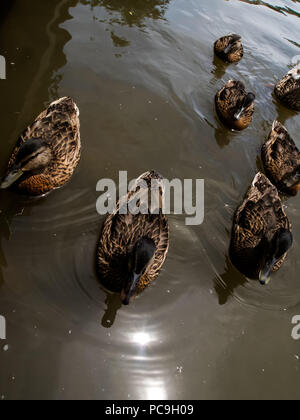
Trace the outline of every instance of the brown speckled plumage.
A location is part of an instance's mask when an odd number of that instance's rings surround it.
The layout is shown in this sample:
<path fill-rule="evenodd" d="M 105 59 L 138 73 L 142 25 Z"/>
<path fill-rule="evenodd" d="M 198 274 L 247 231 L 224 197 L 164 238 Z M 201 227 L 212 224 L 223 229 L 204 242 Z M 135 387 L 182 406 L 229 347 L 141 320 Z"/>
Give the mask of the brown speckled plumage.
<path fill-rule="evenodd" d="M 243 57 L 244 53 L 243 45 L 242 44 L 242 40 L 240 36 L 235 34 L 231 34 L 221 38 L 215 42 L 214 47 L 215 54 L 221 59 L 226 62 L 231 63 L 236 63 L 240 61 Z"/>
<path fill-rule="evenodd" d="M 266 174 L 274 185 L 284 194 L 295 195 L 298 191 L 300 180 L 300 152 L 284 126 L 277 121 L 275 121 L 268 139 L 262 147 L 262 160 Z"/>
<path fill-rule="evenodd" d="M 267 242 L 272 240 L 275 234 L 281 229 L 285 229 L 291 231 L 291 226 L 287 217 L 284 211 L 282 203 L 275 186 L 262 173 L 258 173 L 242 204 L 237 210 L 234 217 L 230 250 L 230 257 L 232 262 L 240 272 L 252 279 L 258 279 L 263 264 L 264 248 Z M 276 264 L 274 271 L 278 271 L 287 256 L 285 254 L 282 259 Z"/>
<path fill-rule="evenodd" d="M 280 102 L 287 107 L 295 111 L 300 112 L 300 65 L 298 65 L 287 74 L 275 87 L 274 93 Z"/>
<path fill-rule="evenodd" d="M 216 111 L 222 123 L 228 127 L 232 129 L 240 131 L 245 129 L 251 124 L 254 111 L 254 103 L 247 107 L 239 119 L 235 119 L 235 114 L 240 110 L 248 94 L 243 83 L 239 81 L 235 81 L 231 80 L 218 92 L 215 98 Z"/>
<path fill-rule="evenodd" d="M 16 184 L 17 189 L 22 193 L 37 196 L 43 195 L 54 189 L 61 187 L 70 179 L 80 160 L 81 149 L 80 130 L 79 111 L 75 103 L 71 98 L 66 97 L 54 102 L 45 110 L 41 113 L 30 127 L 28 127 L 20 137 L 9 161 L 7 173 L 13 167 L 21 145 L 30 139 L 42 139 L 51 150 L 53 158 L 49 164 L 39 173 L 24 175 Z"/>
<path fill-rule="evenodd" d="M 120 293 L 130 273 L 130 257 L 137 242 L 142 238 L 146 237 L 153 240 L 156 248 L 154 258 L 146 272 L 142 277 L 139 282 L 137 294 L 139 294 L 152 282 L 156 279 L 166 259 L 169 247 L 169 227 L 167 217 L 163 215 L 161 210 L 162 200 L 159 205 L 160 210 L 158 214 L 141 214 L 135 215 L 129 214 L 123 215 L 118 213 L 121 204 L 119 202 L 113 214 L 108 216 L 105 222 L 101 236 L 97 253 L 97 265 L 99 277 L 103 286 L 111 292 Z M 149 187 L 151 184 L 151 180 L 157 180 L 161 188 L 161 198 L 163 193 L 163 178 L 157 173 L 153 171 L 144 174 L 139 178 L 146 181 Z M 131 192 L 120 201 L 128 203 L 134 197 L 135 193 Z"/>

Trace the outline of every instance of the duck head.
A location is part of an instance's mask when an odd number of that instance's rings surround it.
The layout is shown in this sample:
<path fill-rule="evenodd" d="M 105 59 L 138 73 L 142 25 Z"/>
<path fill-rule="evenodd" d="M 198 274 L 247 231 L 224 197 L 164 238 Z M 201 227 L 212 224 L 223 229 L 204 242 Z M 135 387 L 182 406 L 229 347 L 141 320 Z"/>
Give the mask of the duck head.
<path fill-rule="evenodd" d="M 138 290 L 139 282 L 142 277 L 147 271 L 150 264 L 153 260 L 155 253 L 155 245 L 154 241 L 146 237 L 139 240 L 136 244 L 130 259 L 130 273 L 128 278 L 124 285 L 121 295 L 122 303 L 128 306 L 137 294 Z"/>
<path fill-rule="evenodd" d="M 285 186 L 291 196 L 296 196 L 300 190 L 300 169 L 298 166 L 297 170 L 285 179 L 283 181 L 284 186 Z"/>
<path fill-rule="evenodd" d="M 230 53 L 233 48 L 237 48 L 241 47 L 241 44 L 242 40 L 241 36 L 240 36 L 236 34 L 229 34 L 230 40 L 227 46 L 228 47 L 225 47 L 223 51 L 225 55 L 228 55 Z"/>
<path fill-rule="evenodd" d="M 16 156 L 14 164 L 6 175 L 2 180 L 0 187 L 1 189 L 5 189 L 10 187 L 16 182 L 24 175 L 32 175 L 37 173 L 44 169 L 50 162 L 53 158 L 52 153 L 50 148 L 44 140 L 40 139 L 30 139 L 22 144 Z"/>
<path fill-rule="evenodd" d="M 293 237 L 291 232 L 285 229 L 280 229 L 274 236 L 267 244 L 265 252 L 265 261 L 262 269 L 259 275 L 259 280 L 262 285 L 266 285 L 270 282 L 270 278 L 273 271 L 276 265 L 283 257 L 288 251 L 291 247 L 293 243 Z"/>
<path fill-rule="evenodd" d="M 241 119 L 246 111 L 252 106 L 256 98 L 254 94 L 250 92 L 245 97 L 242 103 L 239 107 L 237 111 L 234 115 L 235 120 L 237 120 L 237 121 Z"/>
<path fill-rule="evenodd" d="M 299 64 L 291 70 L 288 74 L 292 78 L 296 81 L 299 81 L 300 79 L 300 64 Z"/>

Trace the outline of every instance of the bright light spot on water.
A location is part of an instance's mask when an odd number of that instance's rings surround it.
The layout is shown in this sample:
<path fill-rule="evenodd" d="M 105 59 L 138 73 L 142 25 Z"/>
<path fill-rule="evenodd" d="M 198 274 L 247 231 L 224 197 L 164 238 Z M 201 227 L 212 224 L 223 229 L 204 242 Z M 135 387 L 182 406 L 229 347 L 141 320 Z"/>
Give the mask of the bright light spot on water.
<path fill-rule="evenodd" d="M 167 395 L 165 387 L 161 384 L 154 385 L 156 384 L 154 382 L 153 385 L 150 385 L 146 387 L 146 399 L 149 400 L 159 400 L 157 401 L 164 400 L 168 400 Z"/>
<path fill-rule="evenodd" d="M 143 332 L 137 332 L 139 333 L 134 333 L 132 339 L 133 342 L 142 346 L 145 346 L 149 344 L 152 340 L 150 334 Z"/>

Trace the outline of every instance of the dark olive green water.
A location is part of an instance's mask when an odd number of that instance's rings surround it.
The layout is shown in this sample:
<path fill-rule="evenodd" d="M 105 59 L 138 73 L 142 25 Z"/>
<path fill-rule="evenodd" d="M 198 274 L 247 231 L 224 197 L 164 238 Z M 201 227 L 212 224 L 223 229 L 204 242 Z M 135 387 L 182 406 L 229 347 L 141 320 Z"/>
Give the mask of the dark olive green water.
<path fill-rule="evenodd" d="M 0 80 L 1 174 L 19 134 L 50 101 L 65 95 L 73 96 L 81 110 L 83 154 L 80 166 L 71 182 L 64 188 L 41 200 L 26 200 L 8 191 L 0 193 L 0 314 L 7 318 L 7 341 L 0 341 L 0 399 L 73 399 L 133 399 L 300 398 L 300 342 L 292 340 L 292 317 L 300 313 L 299 251 L 300 247 L 300 197 L 286 201 L 286 209 L 294 228 L 295 243 L 286 263 L 267 289 L 248 281 L 231 266 L 227 258 L 232 216 L 260 165 L 259 150 L 275 117 L 284 123 L 300 147 L 299 116 L 277 105 L 272 96 L 272 85 L 290 69 L 293 57 L 299 55 L 299 1 L 277 0 L 270 1 L 176 0 L 165 1 L 149 0 L 43 0 L 1 1 L 0 34 L 0 54 L 7 58 L 7 80 Z M 96 182 L 103 177 L 118 180 L 119 170 L 127 170 L 131 179 L 154 167 L 168 179 L 205 178 L 205 223 L 198 227 L 185 227 L 185 216 L 170 216 L 171 244 L 168 259 L 157 282 L 128 308 L 120 308 L 119 298 L 107 296 L 99 286 L 95 272 L 95 249 L 104 219 L 96 214 Z M 230 133 L 217 122 L 214 109 L 214 94 L 230 78 L 240 78 L 257 96 L 256 114 L 252 126 L 243 133 Z M 216 38 L 231 31 L 244 36 L 245 57 L 240 64 L 227 67 L 213 58 L 212 45 Z"/>

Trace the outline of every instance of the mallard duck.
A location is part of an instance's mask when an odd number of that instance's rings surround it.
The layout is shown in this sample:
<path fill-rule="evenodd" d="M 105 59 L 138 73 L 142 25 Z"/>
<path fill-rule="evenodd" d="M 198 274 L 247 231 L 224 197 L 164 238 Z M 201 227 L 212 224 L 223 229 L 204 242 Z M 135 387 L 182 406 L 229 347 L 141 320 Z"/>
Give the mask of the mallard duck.
<path fill-rule="evenodd" d="M 300 112 L 300 64 L 299 64 L 289 72 L 275 87 L 274 91 L 276 96 L 282 104 L 286 106 L 291 109 Z"/>
<path fill-rule="evenodd" d="M 168 219 L 162 212 L 164 188 L 163 177 L 154 171 L 150 171 L 140 176 L 131 192 L 120 200 L 114 212 L 106 219 L 100 240 L 97 255 L 97 264 L 98 272 L 102 285 L 111 292 L 120 293 L 123 305 L 127 305 L 151 283 L 157 278 L 167 256 L 169 245 L 169 230 Z M 131 214 L 127 209 L 131 202 L 148 202 L 150 192 L 155 190 L 158 194 L 153 194 L 158 200 L 156 205 L 152 202 L 153 211 L 149 211 L 145 214 Z M 119 210 L 125 208 L 125 212 Z"/>
<path fill-rule="evenodd" d="M 230 34 L 223 37 L 216 41 L 214 45 L 214 50 L 216 55 L 221 59 L 226 62 L 231 63 L 236 63 L 240 61 L 243 57 L 244 53 L 241 36 L 234 34 Z"/>
<path fill-rule="evenodd" d="M 273 124 L 272 130 L 267 141 L 262 147 L 262 160 L 266 174 L 271 181 L 282 193 L 295 196 L 300 189 L 300 152 L 287 130 L 280 122 L 276 121 Z"/>
<path fill-rule="evenodd" d="M 252 93 L 247 93 L 243 83 L 239 81 L 235 81 L 231 80 L 218 92 L 215 98 L 216 110 L 221 122 L 232 129 L 240 131 L 246 129 L 251 123 L 254 112 L 254 107 L 255 95 Z"/>
<path fill-rule="evenodd" d="M 40 114 L 31 126 L 26 129 L 19 139 L 10 159 L 8 165 L 7 173 L 4 177 L 0 186 L 3 190 L 13 185 L 23 194 L 35 196 L 40 196 L 64 185 L 71 177 L 80 160 L 81 149 L 80 132 L 79 110 L 74 101 L 70 98 L 64 97 L 54 102 L 44 111 Z"/>
<path fill-rule="evenodd" d="M 232 262 L 240 272 L 252 279 L 259 279 L 261 284 L 269 284 L 271 273 L 279 270 L 285 259 L 288 251 L 291 247 L 293 242 L 293 238 L 289 221 L 284 211 L 283 206 L 276 188 L 268 179 L 264 174 L 258 173 L 255 178 L 251 187 L 247 194 L 245 199 L 235 214 L 230 249 L 230 257 Z"/>

